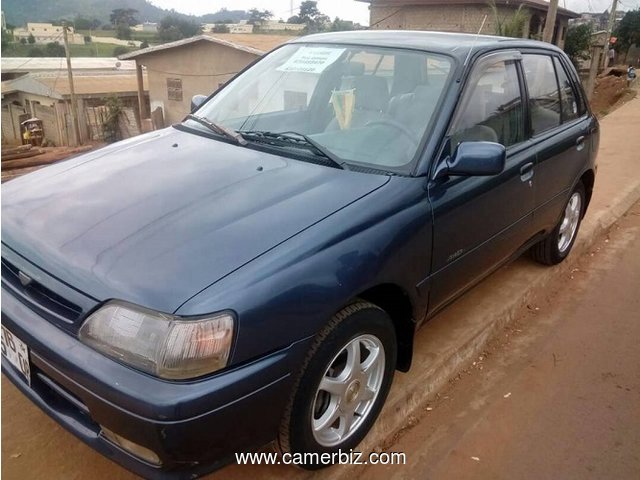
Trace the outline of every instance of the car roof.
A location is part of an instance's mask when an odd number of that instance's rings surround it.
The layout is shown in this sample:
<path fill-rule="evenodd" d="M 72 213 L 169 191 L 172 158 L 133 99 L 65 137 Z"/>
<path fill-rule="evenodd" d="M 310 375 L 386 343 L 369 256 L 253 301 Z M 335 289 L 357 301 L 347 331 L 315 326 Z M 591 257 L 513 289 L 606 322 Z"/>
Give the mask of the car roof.
<path fill-rule="evenodd" d="M 556 47 L 548 43 L 530 40 L 484 35 L 457 33 L 403 30 L 362 30 L 360 31 L 336 32 L 316 34 L 298 38 L 290 43 L 324 43 L 386 47 L 404 48 L 449 54 L 464 60 L 470 51 L 489 51 L 495 49 L 518 48 L 541 48 L 558 52 L 562 51 Z"/>

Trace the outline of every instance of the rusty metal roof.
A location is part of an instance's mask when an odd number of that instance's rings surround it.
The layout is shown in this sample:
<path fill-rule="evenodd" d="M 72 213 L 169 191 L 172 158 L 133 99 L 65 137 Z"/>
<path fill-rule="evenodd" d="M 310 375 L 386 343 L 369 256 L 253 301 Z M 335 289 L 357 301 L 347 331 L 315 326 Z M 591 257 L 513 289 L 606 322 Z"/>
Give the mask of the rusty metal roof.
<path fill-rule="evenodd" d="M 2 82 L 2 95 L 18 91 L 46 96 L 56 99 L 62 99 L 70 95 L 70 88 L 66 72 L 58 75 L 42 75 L 30 74 L 15 79 Z M 107 96 L 111 94 L 137 93 L 137 81 L 135 73 L 130 74 L 88 75 L 74 75 L 74 86 L 76 95 Z M 145 90 L 149 89 L 145 77 Z"/>
<path fill-rule="evenodd" d="M 258 49 L 208 35 L 198 35 L 196 36 L 142 49 L 119 56 L 121 60 L 135 59 L 166 50 L 182 47 L 198 42 L 209 42 L 259 56 L 261 56 L 266 52 Z"/>

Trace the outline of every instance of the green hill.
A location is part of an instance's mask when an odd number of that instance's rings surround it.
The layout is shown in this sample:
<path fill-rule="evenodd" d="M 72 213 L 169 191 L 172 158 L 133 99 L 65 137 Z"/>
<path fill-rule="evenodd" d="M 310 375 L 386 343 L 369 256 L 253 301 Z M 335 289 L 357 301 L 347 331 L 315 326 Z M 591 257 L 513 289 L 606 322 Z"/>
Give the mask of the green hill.
<path fill-rule="evenodd" d="M 63 19 L 72 19 L 78 16 L 90 19 L 97 19 L 103 23 L 108 23 L 112 10 L 119 8 L 132 8 L 138 11 L 137 19 L 141 22 L 157 22 L 170 13 L 184 18 L 188 18 L 197 22 L 214 23 L 218 21 L 231 20 L 235 22 L 249 17 L 247 13 L 241 10 L 227 11 L 223 10 L 216 13 L 207 14 L 200 17 L 186 15 L 156 7 L 145 0 L 9 0 L 2 0 L 2 6 L 7 22 L 14 25 L 19 26 L 29 21 L 34 22 L 44 22 Z"/>

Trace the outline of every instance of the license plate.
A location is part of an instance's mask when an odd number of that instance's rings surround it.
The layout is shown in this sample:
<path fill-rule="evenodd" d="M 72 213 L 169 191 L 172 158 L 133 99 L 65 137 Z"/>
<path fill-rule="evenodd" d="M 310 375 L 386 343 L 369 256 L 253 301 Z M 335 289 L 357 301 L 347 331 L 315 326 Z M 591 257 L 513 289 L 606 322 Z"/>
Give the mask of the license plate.
<path fill-rule="evenodd" d="M 24 377 L 27 383 L 30 385 L 30 369 L 28 348 L 26 344 L 18 338 L 5 327 L 1 325 L 1 353 Z"/>

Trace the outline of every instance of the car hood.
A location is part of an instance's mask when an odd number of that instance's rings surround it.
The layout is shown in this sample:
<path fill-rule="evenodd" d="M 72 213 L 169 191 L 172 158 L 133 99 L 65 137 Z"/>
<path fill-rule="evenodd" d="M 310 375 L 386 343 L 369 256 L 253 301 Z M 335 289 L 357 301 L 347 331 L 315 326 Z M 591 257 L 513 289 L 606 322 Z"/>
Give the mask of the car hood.
<path fill-rule="evenodd" d="M 350 172 L 312 164 L 237 146 L 173 128 L 137 137 L 60 163 L 6 183 L 2 189 L 2 225 L 3 243 L 45 271 L 97 300 L 117 298 L 171 313 L 193 295 L 294 235 L 385 184 L 389 178 L 385 176 Z"/>

